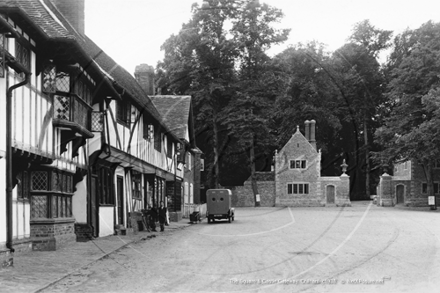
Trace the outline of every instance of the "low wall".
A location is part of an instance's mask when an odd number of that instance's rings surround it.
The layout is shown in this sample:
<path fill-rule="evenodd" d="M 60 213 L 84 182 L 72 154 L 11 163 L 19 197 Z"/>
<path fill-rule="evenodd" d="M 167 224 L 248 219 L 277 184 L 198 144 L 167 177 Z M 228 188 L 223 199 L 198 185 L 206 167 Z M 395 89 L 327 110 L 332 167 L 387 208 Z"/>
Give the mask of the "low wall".
<path fill-rule="evenodd" d="M 250 181 L 246 181 L 243 186 L 237 186 L 230 188 L 232 192 L 232 205 L 235 207 L 255 207 L 254 195 Z M 260 197 L 260 206 L 267 207 L 271 207 L 275 206 L 275 185 L 274 181 L 257 181 L 258 190 Z"/>
<path fill-rule="evenodd" d="M 74 227 L 74 219 L 67 219 L 57 220 L 50 219 L 46 220 L 31 221 L 31 228 L 32 248 L 33 250 L 48 251 L 52 251 L 76 241 L 76 237 Z"/>

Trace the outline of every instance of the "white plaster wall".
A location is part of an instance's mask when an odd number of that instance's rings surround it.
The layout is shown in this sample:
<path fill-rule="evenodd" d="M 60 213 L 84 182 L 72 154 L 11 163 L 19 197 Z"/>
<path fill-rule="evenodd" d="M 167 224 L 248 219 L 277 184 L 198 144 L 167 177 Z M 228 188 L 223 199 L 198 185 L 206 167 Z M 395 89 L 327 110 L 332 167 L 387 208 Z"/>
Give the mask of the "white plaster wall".
<path fill-rule="evenodd" d="M 114 231 L 114 208 L 113 206 L 109 207 L 101 207 L 103 206 L 99 207 L 99 237 L 105 237 L 103 236 L 113 235 Z"/>
<path fill-rule="evenodd" d="M 5 193 L 6 188 L 5 179 L 6 175 L 5 171 L 6 167 L 6 161 L 3 157 L 0 160 L 0 250 L 6 241 L 6 191 Z"/>
<path fill-rule="evenodd" d="M 88 176 L 84 176 L 83 180 L 77 183 L 76 187 L 76 191 L 73 196 L 72 199 L 72 212 L 76 222 L 81 223 L 86 223 L 87 221 L 87 184 Z"/>
<path fill-rule="evenodd" d="M 30 205 L 29 201 L 17 201 L 16 190 L 14 188 L 13 195 L 13 239 L 21 239 L 30 237 Z"/>

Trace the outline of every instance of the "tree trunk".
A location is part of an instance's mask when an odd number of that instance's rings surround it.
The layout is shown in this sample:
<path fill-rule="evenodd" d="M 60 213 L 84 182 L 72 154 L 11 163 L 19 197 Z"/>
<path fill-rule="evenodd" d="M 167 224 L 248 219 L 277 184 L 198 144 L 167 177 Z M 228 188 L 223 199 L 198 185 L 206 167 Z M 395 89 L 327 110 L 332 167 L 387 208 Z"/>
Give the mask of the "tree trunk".
<path fill-rule="evenodd" d="M 430 196 L 434 196 L 434 199 L 436 198 L 435 197 L 433 185 L 432 162 L 428 160 L 425 160 L 423 164 L 424 169 L 427 182 L 427 188 L 428 200 Z M 436 209 L 436 204 L 435 200 L 434 201 L 434 205 L 431 205 L 431 209 L 435 210 Z"/>
<path fill-rule="evenodd" d="M 364 136 L 365 156 L 365 160 L 366 166 L 365 170 L 366 174 L 365 185 L 365 194 L 367 199 L 370 199 L 370 171 L 371 169 L 369 152 L 370 146 L 369 148 L 368 132 L 367 117 L 368 116 L 364 115 Z"/>
<path fill-rule="evenodd" d="M 260 205 L 260 200 L 258 191 L 258 187 L 256 177 L 255 155 L 254 141 L 254 138 L 252 135 L 252 138 L 250 148 L 250 159 L 251 179 L 251 184 L 254 196 L 255 207 L 259 207 Z"/>
<path fill-rule="evenodd" d="M 217 117 L 215 112 L 214 110 L 213 117 L 213 150 L 214 156 L 213 173 L 214 184 L 214 188 L 218 189 L 220 187 L 219 183 L 220 179 L 219 162 L 219 155 L 218 136 Z"/>

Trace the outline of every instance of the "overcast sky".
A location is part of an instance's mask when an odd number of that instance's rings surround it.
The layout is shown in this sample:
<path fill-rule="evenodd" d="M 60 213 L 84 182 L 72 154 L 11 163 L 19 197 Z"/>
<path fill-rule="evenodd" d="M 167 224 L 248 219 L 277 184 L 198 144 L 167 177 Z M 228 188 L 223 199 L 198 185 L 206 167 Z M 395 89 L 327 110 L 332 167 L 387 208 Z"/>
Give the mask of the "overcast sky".
<path fill-rule="evenodd" d="M 333 51 L 343 45 L 350 34 L 354 24 L 366 19 L 377 28 L 391 30 L 397 34 L 408 28 L 414 29 L 430 20 L 440 23 L 440 0 L 288 0 L 259 0 L 282 10 L 285 16 L 279 27 L 291 29 L 289 40 L 281 46 L 271 50 L 271 55 L 280 52 L 290 44 L 303 43 L 313 40 L 319 41 L 327 45 L 329 51 Z M 200 6 L 203 0 L 86 0 L 86 34 L 93 40 L 109 55 L 129 72 L 133 74 L 136 65 L 146 63 L 155 67 L 158 61 L 163 60 L 163 52 L 159 48 L 171 34 L 178 34 L 182 24 L 188 21 L 191 15 L 191 4 L 197 2 Z"/>

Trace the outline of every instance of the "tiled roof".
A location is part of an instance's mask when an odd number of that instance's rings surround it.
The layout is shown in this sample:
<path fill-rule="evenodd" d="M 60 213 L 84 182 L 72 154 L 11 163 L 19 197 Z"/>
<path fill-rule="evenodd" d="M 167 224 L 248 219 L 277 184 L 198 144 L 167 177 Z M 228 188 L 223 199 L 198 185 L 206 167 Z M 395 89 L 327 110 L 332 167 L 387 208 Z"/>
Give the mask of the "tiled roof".
<path fill-rule="evenodd" d="M 36 25 L 50 38 L 60 38 L 75 39 L 75 36 L 68 31 L 62 24 L 60 20 L 55 17 L 47 8 L 46 4 L 41 0 L 8 0 L 4 1 L 0 1 L 0 8 L 12 9 L 13 8 L 18 8 L 26 14 L 32 22 Z"/>
<path fill-rule="evenodd" d="M 191 96 L 158 95 L 151 97 L 154 104 L 163 118 L 165 123 L 171 131 L 173 131 L 178 138 L 183 139 L 190 135 L 186 133 L 187 129 L 189 130 L 189 118 L 191 106 Z"/>
<path fill-rule="evenodd" d="M 143 90 L 139 84 L 130 73 L 127 72 L 124 68 L 120 66 L 98 46 L 93 41 L 86 36 L 84 42 L 79 42 L 87 54 L 99 65 L 100 69 L 104 70 L 107 75 L 111 76 L 114 81 L 126 91 L 140 106 L 145 108 L 156 120 L 161 121 L 162 119 L 158 110 L 157 110 L 148 96 Z"/>
<path fill-rule="evenodd" d="M 49 0 L 0 0 L 0 9 L 15 9 L 19 8 L 31 21 L 45 33 L 48 38 L 57 40 L 62 39 L 71 40 L 75 40 L 79 48 L 93 61 L 91 65 L 96 67 L 97 71 L 102 73 L 105 76 L 110 77 L 118 86 L 123 88 L 123 91 L 131 97 L 139 106 L 144 108 L 154 119 L 164 124 L 166 130 L 170 130 L 164 122 L 159 112 L 155 107 L 149 97 L 130 73 L 120 66 L 97 45 L 90 39 L 86 36 L 79 35 L 75 30 L 56 8 Z"/>

